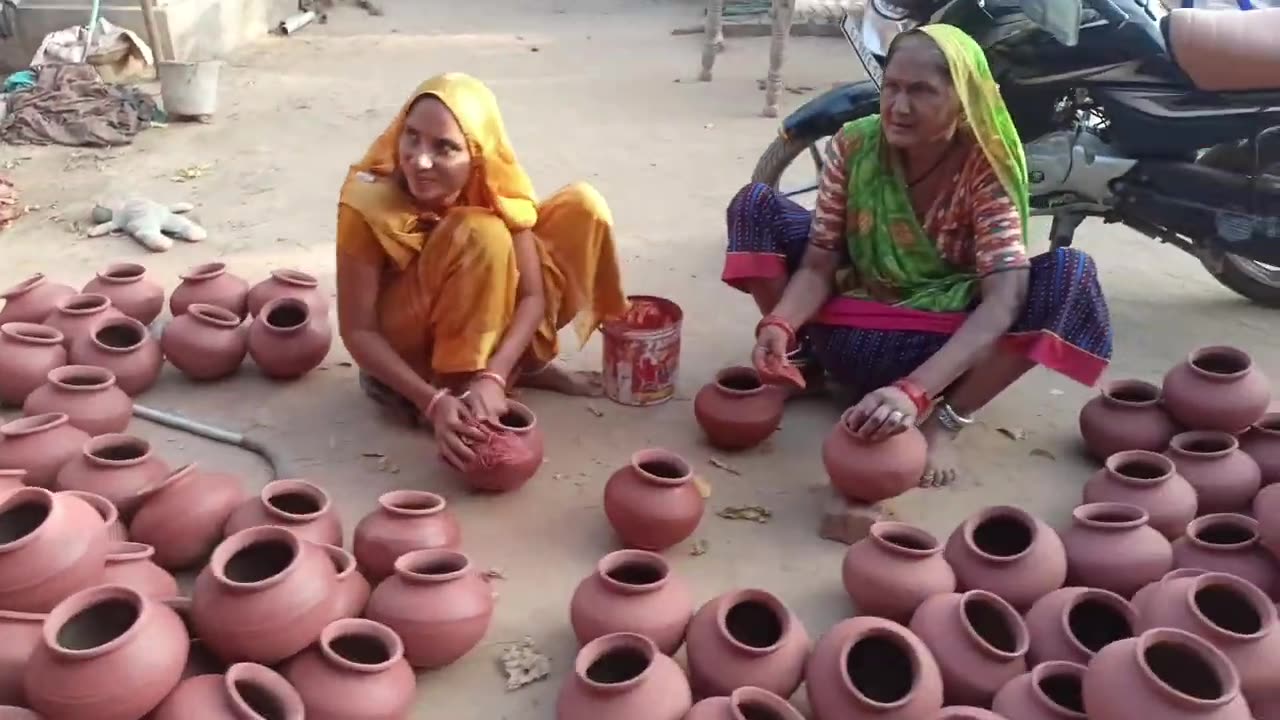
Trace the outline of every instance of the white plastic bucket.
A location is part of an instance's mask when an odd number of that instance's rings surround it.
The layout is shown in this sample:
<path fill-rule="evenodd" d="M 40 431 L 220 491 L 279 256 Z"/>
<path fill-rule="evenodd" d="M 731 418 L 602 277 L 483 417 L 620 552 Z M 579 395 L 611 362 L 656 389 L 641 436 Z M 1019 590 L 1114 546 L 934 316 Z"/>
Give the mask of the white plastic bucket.
<path fill-rule="evenodd" d="M 156 68 L 161 85 L 161 95 L 164 109 L 169 116 L 197 117 L 214 115 L 217 108 L 217 93 L 220 61 L 187 62 L 161 61 Z"/>

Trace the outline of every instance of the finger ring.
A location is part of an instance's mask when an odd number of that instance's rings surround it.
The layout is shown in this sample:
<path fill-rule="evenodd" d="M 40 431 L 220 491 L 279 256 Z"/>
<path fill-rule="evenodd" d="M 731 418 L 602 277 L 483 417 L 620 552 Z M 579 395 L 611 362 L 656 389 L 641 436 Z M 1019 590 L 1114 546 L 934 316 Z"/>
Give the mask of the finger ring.
<path fill-rule="evenodd" d="M 905 418 L 905 414 L 903 412 L 894 410 L 890 413 L 888 417 L 889 421 L 896 424 L 900 422 Z"/>

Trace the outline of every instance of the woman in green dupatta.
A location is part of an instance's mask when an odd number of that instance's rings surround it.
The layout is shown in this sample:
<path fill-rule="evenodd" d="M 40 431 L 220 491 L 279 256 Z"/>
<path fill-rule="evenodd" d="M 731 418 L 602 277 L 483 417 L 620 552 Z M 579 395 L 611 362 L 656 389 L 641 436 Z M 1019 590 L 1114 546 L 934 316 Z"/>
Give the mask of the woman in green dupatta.
<path fill-rule="evenodd" d="M 728 210 L 729 249 L 722 279 L 753 296 L 763 316 L 756 328 L 755 365 L 767 376 L 791 362 L 811 381 L 829 378 L 853 392 L 856 401 L 842 419 L 866 440 L 879 441 L 918 424 L 929 444 L 929 464 L 922 484 L 943 485 L 956 478 L 951 442 L 976 412 L 1038 363 L 1091 386 L 1109 363 L 1112 345 L 1109 316 L 1092 259 L 1079 251 L 1064 248 L 1030 258 L 1025 241 L 1028 200 L 1027 168 L 1022 146 L 981 48 L 958 28 L 933 24 L 897 36 L 887 54 L 879 114 L 849 123 L 832 140 L 820 178 L 817 204 L 812 214 L 763 184 L 750 184 L 735 197 Z"/>

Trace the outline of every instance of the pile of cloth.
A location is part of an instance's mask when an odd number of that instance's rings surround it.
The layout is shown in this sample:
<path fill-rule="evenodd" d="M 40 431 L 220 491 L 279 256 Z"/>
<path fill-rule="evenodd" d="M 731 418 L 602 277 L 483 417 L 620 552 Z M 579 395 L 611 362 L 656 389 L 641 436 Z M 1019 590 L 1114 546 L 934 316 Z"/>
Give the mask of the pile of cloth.
<path fill-rule="evenodd" d="M 0 126 L 0 138 L 9 143 L 103 147 L 129 144 L 134 136 L 160 118 L 160 111 L 154 98 L 137 87 L 104 83 L 93 66 L 85 64 L 44 65 L 37 69 L 34 87 L 9 94 L 7 112 Z"/>

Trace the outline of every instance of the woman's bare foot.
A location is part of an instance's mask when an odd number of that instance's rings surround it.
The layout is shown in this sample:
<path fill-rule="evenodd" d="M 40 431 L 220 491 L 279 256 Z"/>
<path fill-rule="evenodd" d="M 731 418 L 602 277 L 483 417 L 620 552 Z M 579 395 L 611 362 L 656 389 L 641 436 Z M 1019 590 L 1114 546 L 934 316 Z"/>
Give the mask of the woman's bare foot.
<path fill-rule="evenodd" d="M 522 372 L 517 384 L 524 387 L 545 390 L 571 396 L 588 397 L 597 397 L 603 395 L 602 373 L 589 371 L 571 371 L 559 363 L 553 362 L 535 371 Z"/>
<path fill-rule="evenodd" d="M 958 479 L 958 466 L 954 443 L 957 433 L 944 427 L 934 417 L 930 417 L 919 427 L 927 443 L 926 469 L 920 483 L 921 487 L 934 488 L 948 486 Z"/>

